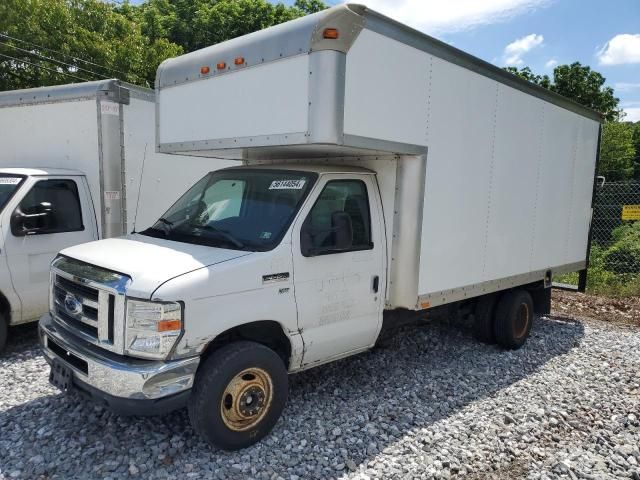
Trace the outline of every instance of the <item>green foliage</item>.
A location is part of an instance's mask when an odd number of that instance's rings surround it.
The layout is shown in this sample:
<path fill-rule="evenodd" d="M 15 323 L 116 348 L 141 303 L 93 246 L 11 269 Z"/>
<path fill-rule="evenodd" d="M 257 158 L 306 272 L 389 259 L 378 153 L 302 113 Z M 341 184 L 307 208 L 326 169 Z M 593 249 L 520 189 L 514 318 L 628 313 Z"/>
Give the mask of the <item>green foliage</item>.
<path fill-rule="evenodd" d="M 601 247 L 594 245 L 591 249 L 591 254 L 589 262 L 589 270 L 587 274 L 587 293 L 594 295 L 605 295 L 611 297 L 632 297 L 640 295 L 640 273 L 616 273 L 606 269 L 604 257 L 606 250 Z M 553 282 L 566 283 L 573 286 L 578 284 L 578 273 L 568 273 L 554 277 Z"/>
<path fill-rule="evenodd" d="M 521 69 L 514 67 L 505 67 L 506 70 L 524 79 L 548 89 L 575 101 L 602 114 L 607 121 L 616 121 L 620 119 L 622 111 L 619 107 L 619 99 L 615 96 L 612 88 L 604 85 L 606 79 L 599 73 L 593 70 L 588 66 L 583 66 L 579 62 L 575 62 L 570 65 L 559 65 L 554 68 L 553 79 L 546 75 L 535 75 L 528 66 Z"/>
<path fill-rule="evenodd" d="M 551 89 L 552 83 L 551 78 L 547 75 L 538 75 L 533 73 L 529 67 L 524 67 L 520 69 L 516 67 L 511 66 L 503 68 L 507 71 L 523 79 L 548 89 Z"/>
<path fill-rule="evenodd" d="M 162 38 L 152 39 L 143 35 L 140 26 L 129 17 L 116 11 L 111 4 L 98 0 L 3 0 L 0 4 L 0 32 L 30 43 L 24 43 L 2 37 L 0 39 L 0 68 L 0 90 L 59 84 L 86 79 L 91 80 L 116 76 L 124 80 L 144 85 L 152 84 L 158 64 L 165 58 L 181 54 L 183 49 Z M 74 57 L 79 57 L 92 63 L 78 62 Z"/>
<path fill-rule="evenodd" d="M 297 8 L 305 14 L 310 14 L 318 12 L 328 8 L 326 4 L 320 0 L 296 0 L 293 7 Z"/>
<path fill-rule="evenodd" d="M 265 0 L 236 0 L 232 1 L 221 1 L 214 3 L 201 5 L 193 20 L 194 24 L 193 35 L 191 40 L 193 48 L 200 48 L 221 42 L 227 39 L 240 36 L 300 17 L 305 14 L 300 9 L 288 7 L 281 3 L 273 4 Z"/>
<path fill-rule="evenodd" d="M 597 245 L 592 245 L 587 280 L 587 293 L 617 297 L 640 296 L 640 222 L 635 222 L 617 228 L 613 234 L 615 241 L 608 247 Z M 554 282 L 564 283 L 576 285 L 578 281 L 578 273 L 571 273 L 554 277 Z"/>
<path fill-rule="evenodd" d="M 612 234 L 613 243 L 607 249 L 603 255 L 603 263 L 605 268 L 610 271 L 620 274 L 626 274 L 631 273 L 640 274 L 640 222 L 633 222 L 622 225 L 614 230 Z"/>
<path fill-rule="evenodd" d="M 126 4 L 126 8 L 132 11 L 134 17 L 141 26 L 143 34 L 152 39 L 163 38 L 182 47 L 185 51 L 189 52 L 281 23 L 327 8 L 325 4 L 318 0 L 298 0 L 292 7 L 279 3 L 275 4 L 265 0 L 148 0 L 136 8 Z"/>
<path fill-rule="evenodd" d="M 20 40 L 13 40 L 0 36 L 0 90 L 17 89 L 115 77 L 134 83 L 147 86 L 153 85 L 157 66 L 165 59 L 217 43 L 327 8 L 321 0 L 297 0 L 292 7 L 281 3 L 274 4 L 264 0 L 148 0 L 139 5 L 133 5 L 126 0 L 121 5 L 101 0 L 0 0 L 0 33 Z"/>
<path fill-rule="evenodd" d="M 603 127 L 601 142 L 599 174 L 605 176 L 607 181 L 616 181 L 629 179 L 633 177 L 634 171 L 634 160 L 637 154 L 634 142 L 634 128 L 633 124 L 616 122 L 606 122 Z"/>
<path fill-rule="evenodd" d="M 634 124 L 633 129 L 634 129 L 633 134 L 633 141 L 635 150 L 634 165 L 634 178 L 640 182 L 640 121 Z"/>

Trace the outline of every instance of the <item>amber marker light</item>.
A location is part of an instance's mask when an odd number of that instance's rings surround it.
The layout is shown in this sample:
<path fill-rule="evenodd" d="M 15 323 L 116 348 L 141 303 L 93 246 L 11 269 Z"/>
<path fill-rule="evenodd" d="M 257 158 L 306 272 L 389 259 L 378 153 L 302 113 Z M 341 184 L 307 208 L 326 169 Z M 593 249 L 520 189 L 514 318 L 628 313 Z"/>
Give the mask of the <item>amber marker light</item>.
<path fill-rule="evenodd" d="M 218 62 L 216 66 L 218 70 L 221 70 L 226 68 L 226 63 L 224 62 Z"/>
<path fill-rule="evenodd" d="M 182 326 L 181 324 L 181 320 L 177 320 L 173 319 L 174 320 L 162 320 L 157 323 L 157 331 L 160 332 L 180 330 Z"/>
<path fill-rule="evenodd" d="M 210 72 L 210 67 L 208 66 L 202 66 L 200 69 L 200 73 L 203 75 L 209 74 Z"/>
<path fill-rule="evenodd" d="M 243 65 L 245 62 L 245 61 L 244 57 L 240 56 L 239 56 L 235 58 L 234 63 L 237 66 Z"/>
<path fill-rule="evenodd" d="M 323 38 L 328 39 L 338 39 L 339 37 L 339 33 L 338 29 L 334 28 L 325 28 L 323 32 Z"/>

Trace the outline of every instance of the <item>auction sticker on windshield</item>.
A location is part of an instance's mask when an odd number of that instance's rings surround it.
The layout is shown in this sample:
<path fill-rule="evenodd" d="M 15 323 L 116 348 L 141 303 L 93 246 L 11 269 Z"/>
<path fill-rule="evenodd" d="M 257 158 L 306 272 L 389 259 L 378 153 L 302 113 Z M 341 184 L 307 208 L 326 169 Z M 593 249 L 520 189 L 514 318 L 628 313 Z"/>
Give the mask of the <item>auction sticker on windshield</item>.
<path fill-rule="evenodd" d="M 305 184 L 305 179 L 292 179 L 290 180 L 276 180 L 272 181 L 271 186 L 270 184 L 269 190 L 278 189 L 302 189 Z"/>
<path fill-rule="evenodd" d="M 17 177 L 0 177 L 0 185 L 16 185 L 21 182 L 21 178 Z"/>

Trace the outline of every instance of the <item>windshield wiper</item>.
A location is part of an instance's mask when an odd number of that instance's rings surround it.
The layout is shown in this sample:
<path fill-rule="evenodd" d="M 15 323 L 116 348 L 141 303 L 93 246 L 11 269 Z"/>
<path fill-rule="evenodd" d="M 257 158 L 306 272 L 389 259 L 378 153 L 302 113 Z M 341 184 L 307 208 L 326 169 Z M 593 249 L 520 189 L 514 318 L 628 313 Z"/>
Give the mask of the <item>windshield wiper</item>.
<path fill-rule="evenodd" d="M 217 228 L 210 225 L 205 225 L 197 227 L 198 228 L 212 232 L 218 234 L 223 237 L 234 245 L 238 248 L 243 249 L 245 246 L 245 244 L 233 236 L 230 232 L 223 230 Z"/>
<path fill-rule="evenodd" d="M 173 228 L 174 223 L 170 221 L 165 218 L 162 217 L 157 220 L 156 224 L 160 223 L 162 226 L 163 233 L 167 236 L 170 234 Z"/>

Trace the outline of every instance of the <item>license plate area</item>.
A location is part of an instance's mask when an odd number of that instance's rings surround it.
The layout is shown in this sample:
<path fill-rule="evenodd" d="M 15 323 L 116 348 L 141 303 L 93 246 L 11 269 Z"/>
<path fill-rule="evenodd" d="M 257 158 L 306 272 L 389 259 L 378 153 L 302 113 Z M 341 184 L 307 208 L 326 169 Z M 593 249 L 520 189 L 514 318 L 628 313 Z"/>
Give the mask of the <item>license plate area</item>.
<path fill-rule="evenodd" d="M 86 361 L 64 348 L 48 336 L 46 340 L 46 345 L 49 351 L 53 353 L 65 366 L 69 366 L 86 375 L 88 374 L 88 365 Z"/>
<path fill-rule="evenodd" d="M 52 363 L 49 378 L 51 384 L 59 389 L 63 392 L 67 392 L 72 388 L 73 384 L 73 373 L 70 367 L 66 366 L 60 361 L 57 360 Z"/>

